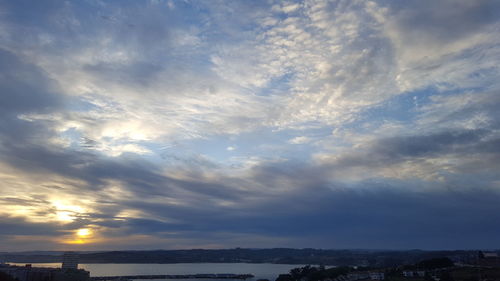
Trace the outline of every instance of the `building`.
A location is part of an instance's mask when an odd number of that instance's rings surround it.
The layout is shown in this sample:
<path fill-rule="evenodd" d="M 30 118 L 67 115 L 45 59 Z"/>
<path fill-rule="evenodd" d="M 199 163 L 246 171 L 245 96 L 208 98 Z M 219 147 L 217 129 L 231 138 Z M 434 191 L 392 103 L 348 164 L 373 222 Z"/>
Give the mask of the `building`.
<path fill-rule="evenodd" d="M 371 280 L 384 280 L 385 278 L 385 273 L 381 272 L 370 272 L 369 275 Z"/>
<path fill-rule="evenodd" d="M 4 272 L 12 277 L 16 278 L 20 281 L 89 281 L 90 272 L 83 270 L 63 270 L 59 268 L 45 268 L 33 267 L 29 264 L 23 267 L 21 266 L 0 265 L 0 271 Z"/>
<path fill-rule="evenodd" d="M 416 275 L 418 275 L 418 277 L 425 277 L 426 273 L 425 271 L 421 270 L 417 271 L 416 270 Z"/>
<path fill-rule="evenodd" d="M 403 271 L 403 276 L 408 278 L 415 277 L 425 277 L 426 275 L 426 271 L 422 270 L 418 270 L 416 271 Z"/>
<path fill-rule="evenodd" d="M 415 276 L 413 271 L 403 271 L 403 276 L 406 277 L 413 277 Z"/>
<path fill-rule="evenodd" d="M 498 258 L 498 254 L 494 252 L 482 252 L 483 259 L 484 258 Z"/>
<path fill-rule="evenodd" d="M 482 266 L 491 267 L 500 267 L 500 258 L 497 252 L 484 252 L 480 251 L 478 254 L 478 265 Z"/>
<path fill-rule="evenodd" d="M 358 280 L 369 279 L 370 279 L 370 276 L 368 272 L 353 272 L 355 273 L 351 273 L 347 274 L 348 279 L 352 281 Z"/>
<path fill-rule="evenodd" d="M 347 279 L 351 281 L 360 280 L 365 280 L 369 279 L 374 280 L 384 280 L 385 278 L 385 273 L 381 272 L 353 272 L 355 273 L 351 273 L 347 274 Z"/>
<path fill-rule="evenodd" d="M 61 268 L 64 269 L 78 269 L 79 257 L 78 253 L 74 252 L 65 252 L 63 255 L 63 259 Z"/>

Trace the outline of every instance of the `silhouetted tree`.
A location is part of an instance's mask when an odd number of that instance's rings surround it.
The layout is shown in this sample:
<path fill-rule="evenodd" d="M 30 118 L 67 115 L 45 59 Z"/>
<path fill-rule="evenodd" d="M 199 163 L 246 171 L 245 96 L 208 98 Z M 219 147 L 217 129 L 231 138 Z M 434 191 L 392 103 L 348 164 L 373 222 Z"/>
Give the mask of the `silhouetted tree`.
<path fill-rule="evenodd" d="M 428 269 L 433 269 L 449 267 L 453 266 L 455 264 L 450 259 L 445 257 L 446 258 L 437 258 L 425 260 L 422 261 L 417 264 L 418 267 Z"/>
<path fill-rule="evenodd" d="M 0 281 L 18 281 L 18 279 L 17 278 L 13 278 L 13 277 L 3 272 L 0 272 Z"/>
<path fill-rule="evenodd" d="M 454 281 L 454 280 L 450 273 L 448 272 L 443 272 L 441 275 L 441 279 L 439 280 L 444 281 Z"/>
<path fill-rule="evenodd" d="M 353 269 L 349 267 L 338 267 L 327 269 L 323 266 L 315 267 L 308 265 L 306 266 L 292 269 L 289 274 L 280 275 L 276 281 L 290 281 L 288 280 L 297 281 L 301 280 L 314 281 L 320 281 L 329 278 L 333 279 L 341 275 L 346 274 Z"/>
<path fill-rule="evenodd" d="M 276 280 L 274 281 L 294 281 L 295 279 L 291 277 L 293 276 L 290 274 L 280 274 Z"/>

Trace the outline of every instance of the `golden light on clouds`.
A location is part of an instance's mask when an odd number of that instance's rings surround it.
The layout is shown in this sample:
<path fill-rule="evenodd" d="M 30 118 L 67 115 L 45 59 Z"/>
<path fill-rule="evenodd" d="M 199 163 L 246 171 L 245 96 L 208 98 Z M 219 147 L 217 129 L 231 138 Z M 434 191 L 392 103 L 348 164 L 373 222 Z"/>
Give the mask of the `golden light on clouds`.
<path fill-rule="evenodd" d="M 75 220 L 78 215 L 85 212 L 85 210 L 82 206 L 68 204 L 68 203 L 57 200 L 56 200 L 52 202 L 52 203 L 56 211 L 55 215 L 57 220 L 63 222 L 71 222 Z"/>
<path fill-rule="evenodd" d="M 92 230 L 87 228 L 80 228 L 82 229 L 78 229 L 76 233 L 78 237 L 85 238 L 86 238 L 92 235 Z"/>
<path fill-rule="evenodd" d="M 81 228 L 74 231 L 73 238 L 72 238 L 63 242 L 66 244 L 88 244 L 96 241 L 92 238 L 94 238 L 94 230 L 90 228 Z"/>

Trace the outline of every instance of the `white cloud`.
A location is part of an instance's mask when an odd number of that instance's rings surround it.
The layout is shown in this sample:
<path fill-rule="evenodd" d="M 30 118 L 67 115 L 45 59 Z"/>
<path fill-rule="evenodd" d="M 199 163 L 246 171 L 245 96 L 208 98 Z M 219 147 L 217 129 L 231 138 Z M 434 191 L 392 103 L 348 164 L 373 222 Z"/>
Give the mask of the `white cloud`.
<path fill-rule="evenodd" d="M 314 206 L 317 199 L 307 197 L 340 186 L 366 186 L 366 180 L 382 185 L 399 181 L 412 187 L 439 188 L 462 188 L 467 184 L 454 184 L 479 179 L 483 187 L 497 186 L 498 103 L 500 48 L 498 20 L 484 19 L 477 1 L 383 1 L 341 0 L 337 1 L 307 0 L 300 3 L 283 2 L 215 1 L 211 3 L 159 1 L 117 9 L 112 3 L 84 3 L 97 12 L 76 11 L 79 4 L 69 2 L 45 19 L 47 13 L 36 13 L 32 22 L 21 16 L 11 18 L 0 12 L 0 48 L 10 51 L 28 65 L 32 64 L 60 86 L 49 90 L 60 94 L 63 103 L 49 114 L 22 112 L 13 118 L 14 129 L 0 132 L 20 143 L 0 143 L 0 199 L 5 212 L 38 221 L 74 218 L 78 213 L 95 223 L 107 218 L 130 217 L 195 224 L 208 210 L 218 214 L 242 209 L 254 214 L 255 208 L 278 202 L 287 206 L 297 198 L 312 200 L 302 205 Z M 17 137 L 19 124 L 31 133 L 40 124 L 43 134 L 22 138 Z M 235 153 L 218 153 L 209 145 L 218 140 L 216 148 Z M 288 201 L 272 201 L 291 195 Z M 227 159 L 212 160 L 214 154 Z M 14 73 L 24 79 L 25 72 Z M 277 205 L 284 213 L 290 210 Z"/>
<path fill-rule="evenodd" d="M 304 144 L 309 143 L 312 139 L 308 137 L 304 136 L 300 136 L 293 138 L 288 141 L 288 143 L 293 144 Z"/>
<path fill-rule="evenodd" d="M 34 53 L 26 45 L 17 45 L 13 38 L 6 38 L 4 45 L 44 68 L 61 86 L 66 94 L 81 97 L 96 106 L 94 110 L 74 112 L 64 117 L 65 121 L 79 124 L 77 128 L 88 137 L 98 140 L 105 137 L 153 141 L 204 137 L 214 134 L 226 133 L 235 134 L 264 126 L 278 127 L 283 129 L 330 125 L 341 126 L 357 119 L 360 113 L 406 91 L 437 85 L 445 89 L 476 86 L 494 82 L 496 65 L 499 59 L 496 37 L 490 36 L 497 26 L 491 24 L 479 32 L 470 32 L 465 36 L 441 43 L 433 36 L 424 37 L 427 48 L 417 44 L 406 44 L 408 35 L 405 15 L 406 10 L 399 11 L 368 1 L 341 1 L 335 4 L 328 1 L 307 1 L 302 4 L 284 4 L 278 8 L 287 12 L 299 12 L 285 18 L 269 9 L 263 9 L 253 14 L 243 12 L 238 20 L 260 24 L 250 29 L 223 19 L 222 15 L 214 13 L 206 24 L 220 24 L 232 28 L 228 35 L 235 36 L 233 30 L 240 30 L 237 40 L 213 41 L 201 28 L 172 24 L 146 32 L 143 24 L 128 28 L 132 40 L 121 41 L 120 35 L 128 15 L 149 15 L 152 23 L 160 22 L 165 16 L 146 7 L 142 10 L 111 14 L 112 22 L 89 29 L 77 46 L 54 53 L 50 48 Z M 162 38 L 150 37 L 156 44 L 149 44 L 140 36 L 153 36 L 156 31 Z M 57 38 L 58 34 L 45 31 L 42 38 Z M 7 25 L 4 33 L 15 33 L 15 27 Z M 214 4 L 213 9 L 229 10 Z M 491 71 L 486 75 L 470 73 Z M 50 45 L 57 41 L 43 39 Z M 244 9 L 233 5 L 230 9 Z M 419 29 L 424 33 L 433 29 Z M 466 55 L 473 47 L 475 52 Z M 469 7 L 463 2 L 460 7 Z"/>

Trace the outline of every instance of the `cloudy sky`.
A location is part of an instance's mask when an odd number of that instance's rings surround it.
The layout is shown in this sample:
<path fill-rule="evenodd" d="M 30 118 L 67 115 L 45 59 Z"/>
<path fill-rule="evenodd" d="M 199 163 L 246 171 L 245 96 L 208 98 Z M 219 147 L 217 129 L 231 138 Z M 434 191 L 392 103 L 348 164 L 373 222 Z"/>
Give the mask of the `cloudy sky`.
<path fill-rule="evenodd" d="M 447 249 L 500 248 L 500 0 L 383 0 L 229 1 L 161 0 L 139 1 L 51 1 L 1 0 L 0 13 L 0 251 L 43 250 L 178 249 L 188 248 L 285 247 L 404 249 Z"/>

